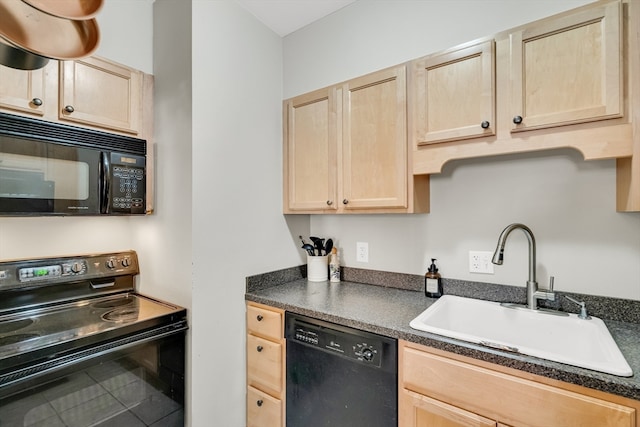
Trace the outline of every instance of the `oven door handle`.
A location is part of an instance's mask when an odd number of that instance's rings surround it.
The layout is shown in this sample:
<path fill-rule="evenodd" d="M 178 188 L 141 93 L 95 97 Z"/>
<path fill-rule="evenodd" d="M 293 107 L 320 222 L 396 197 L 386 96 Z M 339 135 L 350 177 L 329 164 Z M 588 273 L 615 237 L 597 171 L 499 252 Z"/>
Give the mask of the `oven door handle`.
<path fill-rule="evenodd" d="M 115 286 L 115 281 L 111 281 L 104 283 L 94 283 L 92 280 L 90 283 L 91 288 L 96 289 Z"/>
<path fill-rule="evenodd" d="M 111 169 L 110 156 L 108 152 L 100 152 L 100 211 L 102 214 L 106 214 L 110 213 L 111 182 Z"/>

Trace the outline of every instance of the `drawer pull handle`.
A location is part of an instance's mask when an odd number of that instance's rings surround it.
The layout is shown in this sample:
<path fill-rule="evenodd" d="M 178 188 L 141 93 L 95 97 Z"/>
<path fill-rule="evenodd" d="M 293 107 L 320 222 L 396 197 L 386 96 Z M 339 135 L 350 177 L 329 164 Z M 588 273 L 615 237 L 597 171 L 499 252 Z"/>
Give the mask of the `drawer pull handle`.
<path fill-rule="evenodd" d="M 38 99 L 37 97 L 32 99 L 32 104 L 36 106 L 40 106 L 44 103 L 43 102 L 39 97 Z"/>
<path fill-rule="evenodd" d="M 65 112 L 69 113 L 73 113 L 75 110 L 73 106 L 69 105 L 68 105 L 64 107 Z"/>
<path fill-rule="evenodd" d="M 522 117 L 518 115 L 513 118 L 513 123 L 516 124 L 521 124 L 523 122 L 523 118 Z"/>
<path fill-rule="evenodd" d="M 262 321 L 263 320 L 263 316 L 261 315 L 257 315 L 257 319 L 258 321 Z"/>
<path fill-rule="evenodd" d="M 257 346 L 257 350 L 258 352 L 262 352 L 263 348 L 263 346 L 259 346 L 261 345 Z"/>
<path fill-rule="evenodd" d="M 259 401 L 258 399 L 256 403 L 258 407 L 261 407 L 263 404 L 263 400 L 260 399 Z"/>
<path fill-rule="evenodd" d="M 490 126 L 490 122 L 488 121 L 484 121 L 481 123 L 481 127 L 484 129 L 488 129 Z"/>

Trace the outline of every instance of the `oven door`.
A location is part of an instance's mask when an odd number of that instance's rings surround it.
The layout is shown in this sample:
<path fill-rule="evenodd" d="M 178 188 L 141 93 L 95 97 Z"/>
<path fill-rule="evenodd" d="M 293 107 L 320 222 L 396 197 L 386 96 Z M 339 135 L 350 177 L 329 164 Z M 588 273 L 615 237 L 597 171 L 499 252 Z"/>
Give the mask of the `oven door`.
<path fill-rule="evenodd" d="M 92 149 L 73 147 L 60 144 L 8 136 L 0 136 L 0 215 L 45 215 L 49 214 L 72 215 L 94 215 L 100 213 L 101 190 L 101 151 Z"/>
<path fill-rule="evenodd" d="M 82 349 L 72 354 L 53 359 L 45 359 L 42 363 L 16 370 L 16 378 L 12 378 L 11 374 L 0 377 L 4 384 L 0 386 L 0 425 L 17 426 L 45 425 L 53 427 L 60 426 L 115 426 L 138 427 L 156 425 L 184 427 L 185 324 L 174 327 L 164 328 L 165 332 L 158 335 L 147 332 L 136 337 L 131 337 Z"/>

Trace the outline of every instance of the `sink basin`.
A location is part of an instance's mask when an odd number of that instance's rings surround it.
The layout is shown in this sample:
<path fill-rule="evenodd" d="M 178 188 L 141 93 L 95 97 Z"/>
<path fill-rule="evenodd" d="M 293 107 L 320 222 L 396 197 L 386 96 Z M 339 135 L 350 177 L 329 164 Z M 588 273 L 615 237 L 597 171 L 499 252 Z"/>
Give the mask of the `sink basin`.
<path fill-rule="evenodd" d="M 415 329 L 499 349 L 519 353 L 624 377 L 632 376 L 633 372 L 612 337 L 607 327 L 601 319 L 594 317 L 588 320 L 579 318 L 576 314 L 558 315 L 543 311 L 504 306 L 499 303 L 449 295 L 445 295 L 409 323 Z"/>

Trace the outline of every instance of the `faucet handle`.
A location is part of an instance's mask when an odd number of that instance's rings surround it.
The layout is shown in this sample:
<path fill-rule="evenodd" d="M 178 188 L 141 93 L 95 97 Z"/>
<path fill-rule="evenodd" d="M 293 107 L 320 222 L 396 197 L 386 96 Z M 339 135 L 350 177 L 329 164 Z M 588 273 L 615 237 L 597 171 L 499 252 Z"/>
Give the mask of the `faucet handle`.
<path fill-rule="evenodd" d="M 549 292 L 553 292 L 554 288 L 554 276 L 550 276 L 549 281 L 548 290 Z"/>
<path fill-rule="evenodd" d="M 566 298 L 572 302 L 576 304 L 580 305 L 580 314 L 577 316 L 581 319 L 583 319 L 587 320 L 592 318 L 588 315 L 585 302 L 579 301 L 567 295 L 565 295 Z"/>

